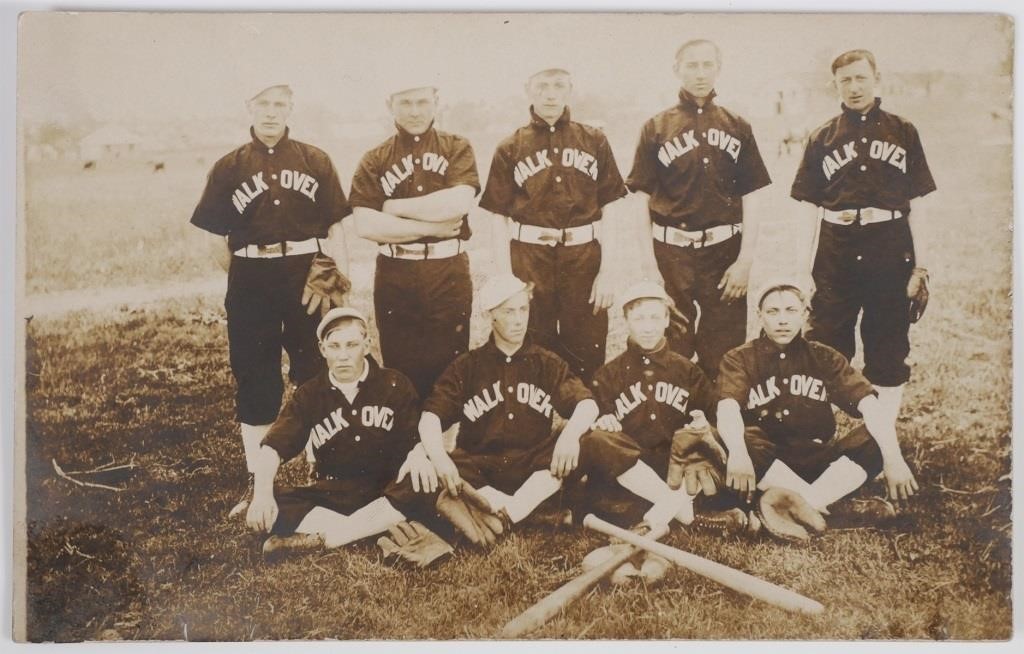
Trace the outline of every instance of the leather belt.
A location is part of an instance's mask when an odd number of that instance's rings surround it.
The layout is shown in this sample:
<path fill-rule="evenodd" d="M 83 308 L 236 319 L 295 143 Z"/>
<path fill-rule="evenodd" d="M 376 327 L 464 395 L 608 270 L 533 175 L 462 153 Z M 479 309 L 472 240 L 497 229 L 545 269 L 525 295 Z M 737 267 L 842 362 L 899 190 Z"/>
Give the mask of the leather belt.
<path fill-rule="evenodd" d="M 583 245 L 599 238 L 601 222 L 597 221 L 582 226 L 566 228 L 553 228 L 524 224 L 510 219 L 511 230 L 510 235 L 513 239 L 526 243 L 554 247 L 560 245 L 566 246 Z"/>
<path fill-rule="evenodd" d="M 904 213 L 899 210 L 888 210 L 871 207 L 864 208 L 835 211 L 822 208 L 819 213 L 824 221 L 840 225 L 863 224 L 870 224 L 884 222 L 904 217 Z"/>
<path fill-rule="evenodd" d="M 428 243 L 381 244 L 378 249 L 379 254 L 392 258 L 414 260 L 438 259 L 452 257 L 466 251 L 466 241 L 459 239 L 448 239 L 443 241 Z"/>
<path fill-rule="evenodd" d="M 690 231 L 668 226 L 663 226 L 652 223 L 652 235 L 655 240 L 661 242 L 679 247 L 687 247 L 700 248 L 715 245 L 726 241 L 742 231 L 742 224 L 721 225 L 702 230 Z"/>
<path fill-rule="evenodd" d="M 249 244 L 233 252 L 234 256 L 245 258 L 275 258 L 313 253 L 322 251 L 320 239 L 316 238 L 312 238 L 301 241 L 285 241 L 267 244 Z"/>

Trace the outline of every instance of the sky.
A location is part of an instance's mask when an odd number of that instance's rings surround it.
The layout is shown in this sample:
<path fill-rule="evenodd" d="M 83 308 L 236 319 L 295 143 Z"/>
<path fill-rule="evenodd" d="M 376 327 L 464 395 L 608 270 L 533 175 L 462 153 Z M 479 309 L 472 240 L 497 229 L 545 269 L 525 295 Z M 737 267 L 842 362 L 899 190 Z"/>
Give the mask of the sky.
<path fill-rule="evenodd" d="M 588 14 L 367 15 L 363 14 L 145 14 L 30 13 L 21 17 L 19 50 L 19 113 L 24 119 L 72 121 L 85 117 L 101 122 L 177 120 L 243 114 L 243 99 L 268 82 L 288 82 L 296 89 L 296 99 L 356 118 L 384 111 L 383 100 L 392 86 L 411 78 L 431 78 L 450 102 L 522 97 L 522 83 L 530 72 L 556 63 L 573 70 L 577 92 L 597 92 L 650 104 L 677 86 L 671 67 L 676 46 L 689 38 L 706 37 L 720 43 L 724 58 L 719 91 L 740 95 L 749 84 L 791 84 L 793 72 L 820 73 L 822 85 L 828 81 L 828 63 L 835 54 L 857 46 L 874 50 L 882 70 L 909 72 L 935 70 L 984 75 L 1002 73 L 1009 46 L 1007 23 L 996 15 L 827 15 L 621 14 L 616 16 Z"/>

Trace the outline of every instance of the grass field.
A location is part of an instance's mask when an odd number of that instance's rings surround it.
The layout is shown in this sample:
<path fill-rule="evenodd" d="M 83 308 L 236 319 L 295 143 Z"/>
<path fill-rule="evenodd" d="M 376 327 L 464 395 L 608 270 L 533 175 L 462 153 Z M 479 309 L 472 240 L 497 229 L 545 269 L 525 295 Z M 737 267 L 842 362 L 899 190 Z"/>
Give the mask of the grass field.
<path fill-rule="evenodd" d="M 589 533 L 553 529 L 551 510 L 519 528 L 488 556 L 462 549 L 453 561 L 423 573 L 385 567 L 370 543 L 266 566 L 258 554 L 260 539 L 223 518 L 244 484 L 241 448 L 232 417 L 232 388 L 220 298 L 200 296 L 146 306 L 129 305 L 36 318 L 29 325 L 27 476 L 29 638 L 34 641 L 112 638 L 218 640 L 289 638 L 490 638 L 510 618 L 579 572 L 579 560 L 603 540 Z M 765 606 L 678 570 L 659 588 L 596 589 L 534 635 L 541 638 L 1002 639 L 1011 635 L 1010 326 L 1010 148 L 932 126 L 921 131 L 942 195 L 929 214 L 933 300 L 926 316 L 913 330 L 912 377 L 899 427 L 905 451 L 923 491 L 897 523 L 884 529 L 834 529 L 803 548 L 675 531 L 668 542 L 810 595 L 828 607 L 821 617 L 796 616 Z M 178 174 L 170 166 L 164 187 L 144 200 L 137 194 L 91 193 L 76 169 L 29 180 L 29 292 L 207 276 L 213 268 L 191 248 L 194 236 L 184 224 L 203 179 L 196 163 Z M 796 161 L 770 157 L 775 186 L 759 202 L 769 209 L 754 276 L 780 268 L 795 269 L 799 247 L 784 198 Z M 52 459 L 68 471 L 90 470 L 107 463 L 134 463 L 134 468 L 101 477 L 127 489 L 122 492 L 76 486 L 55 474 Z M 106 190 L 149 183 L 140 171 L 95 171 Z M 622 279 L 632 275 L 636 244 L 626 243 L 618 267 Z M 620 352 L 624 337 L 620 319 L 613 323 L 608 355 Z M 67 227 L 75 214 L 94 223 L 88 238 Z M 487 273 L 486 255 L 477 247 L 472 264 L 478 280 Z M 153 233 L 176 249 L 150 258 Z M 71 259 L 63 266 L 43 243 L 58 242 Z M 353 241 L 357 264 L 369 263 L 371 247 Z M 484 339 L 483 319 L 474 316 L 473 343 Z M 367 308 L 369 290 L 363 287 L 353 302 Z M 133 226 L 130 238 L 112 228 L 120 221 Z M 137 215 L 143 203 L 154 211 L 148 222 Z M 285 476 L 300 474 L 292 463 Z"/>

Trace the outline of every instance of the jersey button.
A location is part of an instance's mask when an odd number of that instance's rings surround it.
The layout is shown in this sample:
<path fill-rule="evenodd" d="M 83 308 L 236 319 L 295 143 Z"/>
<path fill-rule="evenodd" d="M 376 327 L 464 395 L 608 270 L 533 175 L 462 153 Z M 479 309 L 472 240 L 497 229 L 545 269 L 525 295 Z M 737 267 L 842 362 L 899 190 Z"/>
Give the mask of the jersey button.
<path fill-rule="evenodd" d="M 511 386 L 507 387 L 507 392 L 510 394 L 514 393 L 513 392 L 513 388 L 514 387 Z"/>
<path fill-rule="evenodd" d="M 562 180 L 563 179 L 559 176 L 556 176 L 555 180 L 560 183 Z"/>
<path fill-rule="evenodd" d="M 861 120 L 862 122 L 866 122 L 867 118 L 867 116 L 865 115 L 861 115 Z"/>
<path fill-rule="evenodd" d="M 553 152 L 557 154 L 559 152 L 559 148 L 555 147 L 553 150 Z"/>
<path fill-rule="evenodd" d="M 414 140 L 415 142 L 419 142 L 421 140 L 420 137 L 421 136 L 414 136 Z"/>
<path fill-rule="evenodd" d="M 783 352 L 779 354 L 781 360 L 786 358 L 786 354 Z"/>
<path fill-rule="evenodd" d="M 553 126 L 550 126 L 550 132 L 554 133 L 556 130 L 557 129 Z"/>
<path fill-rule="evenodd" d="M 354 438 L 355 441 L 358 442 L 362 439 L 361 438 L 359 435 L 356 435 Z"/>
<path fill-rule="evenodd" d="M 704 164 L 708 164 L 709 162 L 709 158 L 705 157 L 704 156 L 703 160 L 702 160 Z"/>
<path fill-rule="evenodd" d="M 423 186 L 421 185 L 417 185 L 417 187 L 416 187 L 418 192 L 422 192 L 423 190 Z"/>
<path fill-rule="evenodd" d="M 357 414 L 357 412 L 354 408 L 351 412 L 351 416 L 352 414 L 353 416 Z"/>
<path fill-rule="evenodd" d="M 867 170 L 867 169 L 866 165 L 861 165 L 859 168 L 862 172 Z"/>
<path fill-rule="evenodd" d="M 866 137 L 862 137 L 861 140 L 862 143 L 867 143 L 867 139 Z"/>
<path fill-rule="evenodd" d="M 510 412 L 508 415 L 508 419 L 511 420 L 515 419 L 514 418 L 514 414 Z"/>
<path fill-rule="evenodd" d="M 275 180 L 277 179 L 277 174 L 275 173 L 271 175 L 271 178 Z"/>
<path fill-rule="evenodd" d="M 280 205 L 280 201 L 279 199 L 275 199 L 274 201 L 274 205 L 276 206 Z"/>
<path fill-rule="evenodd" d="M 512 360 L 511 357 L 506 357 L 506 361 L 507 363 L 511 363 Z"/>
<path fill-rule="evenodd" d="M 650 415 L 650 419 L 653 421 L 656 420 L 656 415 L 655 413 L 651 413 Z"/>
<path fill-rule="evenodd" d="M 649 358 L 645 357 L 643 359 L 644 364 L 649 364 L 650 362 Z"/>
<path fill-rule="evenodd" d="M 862 255 L 857 255 L 856 258 L 857 261 L 861 261 L 862 259 Z"/>
<path fill-rule="evenodd" d="M 418 158 L 414 160 L 415 165 L 416 164 L 420 164 L 420 159 Z"/>
<path fill-rule="evenodd" d="M 702 108 L 698 108 L 697 111 L 698 114 L 702 114 L 703 113 L 703 109 Z"/>
<path fill-rule="evenodd" d="M 275 152 L 273 148 L 268 148 L 268 153 L 270 154 L 274 154 L 274 152 Z"/>

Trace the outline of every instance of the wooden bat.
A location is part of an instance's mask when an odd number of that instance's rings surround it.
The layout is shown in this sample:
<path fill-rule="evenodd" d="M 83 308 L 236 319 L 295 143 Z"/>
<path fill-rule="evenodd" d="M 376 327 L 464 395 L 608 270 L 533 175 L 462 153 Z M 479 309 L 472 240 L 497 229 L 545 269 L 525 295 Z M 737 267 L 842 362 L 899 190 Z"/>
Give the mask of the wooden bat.
<path fill-rule="evenodd" d="M 585 594 L 603 579 L 611 574 L 620 566 L 632 558 L 641 550 L 635 546 L 613 556 L 603 563 L 569 581 L 530 607 L 507 623 L 499 634 L 500 638 L 519 638 L 540 627 L 573 602 Z M 653 534 L 659 538 L 662 534 Z"/>
<path fill-rule="evenodd" d="M 600 519 L 592 514 L 588 514 L 583 521 L 584 526 L 604 534 L 609 535 L 663 557 L 675 564 L 712 580 L 736 591 L 788 610 L 812 614 L 818 614 L 824 611 L 824 606 L 820 603 L 797 593 L 744 572 L 664 544 L 621 528 Z"/>

